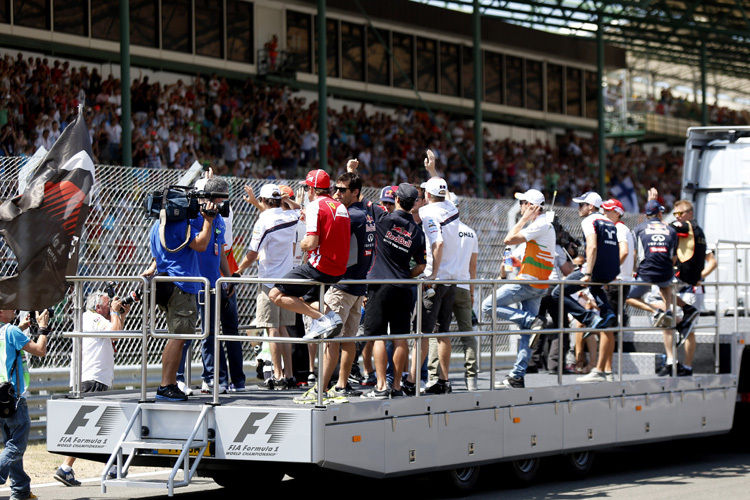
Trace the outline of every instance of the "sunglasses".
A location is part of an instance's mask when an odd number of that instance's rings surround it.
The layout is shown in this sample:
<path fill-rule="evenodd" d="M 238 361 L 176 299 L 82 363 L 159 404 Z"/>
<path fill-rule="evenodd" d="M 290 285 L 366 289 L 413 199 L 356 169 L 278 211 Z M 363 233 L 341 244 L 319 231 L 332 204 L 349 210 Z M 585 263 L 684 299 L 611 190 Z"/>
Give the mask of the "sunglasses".
<path fill-rule="evenodd" d="M 336 186 L 335 187 L 334 193 L 338 191 L 344 193 L 352 189 L 348 187 Z"/>
<path fill-rule="evenodd" d="M 587 206 L 591 204 L 588 203 L 579 203 L 579 209 L 582 208 L 586 207 Z"/>
<path fill-rule="evenodd" d="M 692 210 L 688 210 L 684 211 L 674 211 L 673 214 L 676 217 L 682 216 L 684 214 L 692 212 Z"/>

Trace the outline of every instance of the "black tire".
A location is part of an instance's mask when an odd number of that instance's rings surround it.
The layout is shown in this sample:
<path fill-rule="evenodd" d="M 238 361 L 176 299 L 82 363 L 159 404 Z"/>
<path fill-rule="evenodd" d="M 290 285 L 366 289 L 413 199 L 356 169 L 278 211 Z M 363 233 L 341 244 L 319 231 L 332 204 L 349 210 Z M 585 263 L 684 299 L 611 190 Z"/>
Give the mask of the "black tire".
<path fill-rule="evenodd" d="M 449 488 L 453 493 L 462 494 L 470 491 L 474 489 L 479 479 L 481 468 L 480 466 L 472 466 L 463 468 L 453 469 L 444 474 L 443 476 Z"/>
<path fill-rule="evenodd" d="M 213 479 L 219 486 L 232 491 L 247 491 L 247 470 L 227 469 L 225 470 L 214 470 L 206 471 L 205 474 Z M 261 467 L 262 472 L 257 476 L 263 478 L 262 485 L 270 491 L 274 490 L 282 480 L 285 474 L 281 467 Z M 254 474 L 259 473 L 255 469 Z"/>
<path fill-rule="evenodd" d="M 586 477 L 590 472 L 593 466 L 595 459 L 595 451 L 587 450 L 568 454 L 561 456 L 569 473 L 565 476 L 571 479 L 578 479 Z"/>
<path fill-rule="evenodd" d="M 537 457 L 533 458 L 529 458 L 512 461 L 508 463 L 512 476 L 516 484 L 520 486 L 528 485 L 535 479 L 538 474 L 541 463 L 541 458 Z"/>

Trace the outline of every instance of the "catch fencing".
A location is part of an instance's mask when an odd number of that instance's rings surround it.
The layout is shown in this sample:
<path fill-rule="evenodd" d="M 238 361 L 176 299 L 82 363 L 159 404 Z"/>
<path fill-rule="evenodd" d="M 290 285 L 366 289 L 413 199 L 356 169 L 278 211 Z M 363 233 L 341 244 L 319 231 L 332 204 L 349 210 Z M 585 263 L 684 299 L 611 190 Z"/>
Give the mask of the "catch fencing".
<path fill-rule="evenodd" d="M 152 260 L 149 248 L 149 231 L 154 222 L 144 217 L 143 200 L 148 193 L 176 183 L 186 174 L 186 170 L 152 169 L 99 165 L 96 169 L 96 180 L 90 213 L 83 232 L 78 273 L 82 276 L 136 276 L 145 270 Z M 476 231 L 479 239 L 478 279 L 490 279 L 499 276 L 505 247 L 503 240 L 519 212 L 518 203 L 511 199 L 502 200 L 461 198 L 459 205 L 461 220 Z M 296 191 L 303 181 L 297 180 L 264 180 L 227 177 L 231 187 L 230 198 L 233 214 L 234 255 L 239 262 L 248 249 L 254 224 L 258 216 L 257 210 L 243 200 L 243 186 L 251 185 L 256 193 L 265 182 L 288 184 Z M 72 339 L 53 335 L 45 358 L 32 357 L 29 365 L 34 369 L 69 368 L 71 359 Z M 17 195 L 20 174 L 28 159 L 17 157 L 0 158 L 0 198 L 5 201 Z M 238 287 L 238 312 L 240 325 L 250 325 L 254 319 L 257 285 Z M 116 365 L 123 367 L 141 364 L 141 339 L 122 339 L 117 344 Z M 55 309 L 52 328 L 56 332 L 72 330 L 73 297 L 71 292 Z M 580 220 L 574 208 L 556 208 L 556 214 L 563 226 L 576 238 L 581 239 Z M 15 274 L 15 257 L 0 236 L 0 270 L 4 276 Z M 148 364 L 159 364 L 165 339 L 150 339 Z M 141 328 L 141 304 L 135 303 L 124 329 L 133 330 Z M 511 353 L 510 338 L 504 336 L 498 346 L 499 353 Z M 379 188 L 366 187 L 363 191 L 368 199 L 378 202 Z M 116 290 L 121 296 L 130 291 L 127 283 L 119 283 Z M 624 221 L 633 228 L 639 216 L 627 215 Z M 491 348 L 489 341 L 482 341 L 481 350 L 484 354 Z M 159 316 L 156 328 L 166 328 L 165 318 Z M 194 349 L 194 361 L 199 362 L 200 350 Z M 253 353 L 245 349 L 245 359 L 249 360 Z"/>

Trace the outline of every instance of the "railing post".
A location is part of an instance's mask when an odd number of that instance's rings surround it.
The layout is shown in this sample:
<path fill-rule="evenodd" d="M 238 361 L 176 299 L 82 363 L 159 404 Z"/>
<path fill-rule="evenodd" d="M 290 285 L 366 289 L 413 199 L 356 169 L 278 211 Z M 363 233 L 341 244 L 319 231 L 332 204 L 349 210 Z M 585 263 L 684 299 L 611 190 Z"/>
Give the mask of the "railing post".
<path fill-rule="evenodd" d="M 623 357 L 623 342 L 625 322 L 624 307 L 624 290 L 625 286 L 621 279 L 618 284 L 619 289 L 618 298 L 619 331 L 618 346 L 618 379 L 621 383 L 622 379 Z"/>
<path fill-rule="evenodd" d="M 204 323 L 210 324 L 213 329 L 214 356 L 213 357 L 213 405 L 219 405 L 220 373 L 221 362 L 219 362 L 222 351 L 221 344 L 219 338 L 220 329 L 221 293 L 221 288 L 224 283 L 218 283 L 212 291 L 214 295 L 213 302 L 213 314 L 209 322 Z"/>
<path fill-rule="evenodd" d="M 490 384 L 490 389 L 491 391 L 495 390 L 497 363 L 496 357 L 497 341 L 497 321 L 494 303 L 490 311 L 491 313 L 491 361 Z M 495 302 L 497 294 L 497 283 L 493 280 L 492 287 L 492 301 Z M 480 308 L 480 315 L 482 312 Z"/>
<path fill-rule="evenodd" d="M 420 398 L 422 361 L 421 358 L 421 349 L 422 337 L 420 336 L 415 341 L 415 357 L 416 355 L 415 363 L 416 367 L 415 374 L 415 396 Z M 417 335 L 423 335 L 422 326 L 423 288 L 422 284 L 417 284 L 416 319 L 416 325 L 415 332 Z"/>
<path fill-rule="evenodd" d="M 317 405 L 322 406 L 323 398 L 323 394 L 327 391 L 327 387 L 322 387 L 324 368 L 324 361 L 325 357 L 324 354 L 325 344 L 318 342 L 316 346 L 318 360 L 317 379 L 317 385 L 318 389 L 317 393 L 318 401 Z M 325 290 L 325 284 L 321 283 L 319 285 L 319 311 L 324 314 L 325 310 L 325 304 L 324 300 Z"/>
<path fill-rule="evenodd" d="M 73 339 L 74 361 L 74 372 L 72 393 L 72 397 L 77 399 L 81 397 L 82 372 L 82 338 L 77 337 Z M 76 281 L 74 284 L 75 302 L 74 307 L 75 311 L 74 318 L 74 328 L 76 332 L 83 332 L 82 320 L 83 310 L 83 291 L 82 282 Z M 31 314 L 35 313 L 32 310 Z"/>

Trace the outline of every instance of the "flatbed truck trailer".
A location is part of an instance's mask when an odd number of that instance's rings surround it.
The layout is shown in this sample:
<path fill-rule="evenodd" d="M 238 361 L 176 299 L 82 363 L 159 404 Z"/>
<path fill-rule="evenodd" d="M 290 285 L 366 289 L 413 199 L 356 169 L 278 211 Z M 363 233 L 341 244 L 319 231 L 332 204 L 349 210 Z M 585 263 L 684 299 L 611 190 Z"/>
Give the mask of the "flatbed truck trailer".
<path fill-rule="evenodd" d="M 176 488 L 188 485 L 196 473 L 213 478 L 219 485 L 240 488 L 245 482 L 244 470 L 262 471 L 266 487 L 287 475 L 299 477 L 318 467 L 376 478 L 435 473 L 459 492 L 474 487 L 483 465 L 506 461 L 519 480 L 532 480 L 545 456 L 564 455 L 575 475 L 584 475 L 590 470 L 596 449 L 725 433 L 733 429 L 735 407 L 750 402 L 750 319 L 715 315 L 701 318 L 703 347 L 712 359 L 706 372 L 687 377 L 658 377 L 651 374 L 623 373 L 623 333 L 615 354 L 619 371 L 614 382 L 580 383 L 573 374 L 527 375 L 525 389 L 495 390 L 495 360 L 475 393 L 456 389 L 452 394 L 405 397 L 376 401 L 354 398 L 347 404 L 298 405 L 292 402 L 293 391 L 252 391 L 241 393 L 192 396 L 186 403 L 156 403 L 151 389 L 54 397 L 48 402 L 47 447 L 50 452 L 106 462 L 102 475 L 102 491 L 116 486 L 161 488 L 171 496 Z M 128 479 L 128 467 L 139 464 L 172 468 L 168 480 Z M 453 332 L 443 335 L 509 335 L 494 320 L 486 332 Z M 613 329 L 659 333 L 642 318 L 640 326 Z M 476 280 L 480 288 L 498 287 L 507 281 Z M 117 479 L 106 477 L 111 465 L 118 467 Z M 87 279 L 107 280 L 111 277 L 77 278 L 77 289 Z M 253 279 L 223 278 L 219 281 L 247 282 Z M 214 342 L 233 340 L 231 336 L 217 335 Z M 740 283 L 725 283 L 716 286 L 739 287 Z M 269 339 L 242 336 L 245 341 Z M 149 336 L 161 334 L 147 327 Z M 78 331 L 69 335 L 96 335 Z M 316 343 L 343 341 L 332 339 Z"/>
<path fill-rule="evenodd" d="M 226 487 L 244 487 L 249 466 L 264 473 L 264 484 L 323 468 L 376 478 L 392 477 L 441 471 L 440 478 L 459 491 L 473 487 L 484 465 L 507 461 L 518 480 L 532 480 L 545 456 L 564 455 L 575 476 L 589 472 L 596 449 L 725 433 L 746 425 L 750 394 L 750 322 L 744 306 L 750 298 L 750 277 L 746 263 L 750 250 L 750 196 L 749 175 L 750 127 L 700 127 L 687 130 L 682 196 L 694 202 L 696 218 L 714 249 L 720 267 L 707 284 L 707 305 L 714 315 L 702 317 L 696 331 L 699 351 L 703 351 L 702 367 L 689 377 L 656 377 L 654 362 L 662 352 L 660 330 L 652 329 L 644 317 L 634 317 L 629 328 L 617 327 L 618 343 L 615 355 L 618 373 L 614 382 L 578 383 L 575 375 L 562 375 L 562 363 L 557 375 L 527 375 L 525 389 L 495 390 L 495 338 L 514 333 L 499 329 L 496 319 L 482 332 L 452 332 L 449 336 L 479 334 L 493 338 L 490 366 L 476 393 L 456 390 L 451 394 L 372 401 L 363 399 L 335 405 L 294 405 L 291 393 L 252 391 L 238 394 L 198 396 L 183 404 L 156 404 L 146 386 L 148 339 L 171 336 L 154 328 L 153 284 L 141 283 L 148 299 L 142 309 L 142 332 L 122 332 L 122 336 L 143 337 L 142 383 L 138 391 L 86 394 L 84 398 L 76 389 L 70 396 L 52 398 L 47 404 L 47 450 L 106 462 L 102 475 L 102 490 L 117 486 L 164 488 L 172 496 L 175 487 L 187 485 L 198 471 Z M 130 464 L 147 464 L 173 468 L 167 481 L 139 481 L 126 478 Z M 477 288 L 493 291 L 507 281 L 477 280 Z M 644 363 L 652 365 L 645 372 L 624 370 L 622 365 Z M 81 282 L 95 278 L 75 278 L 79 314 L 82 302 Z M 117 465 L 117 479 L 109 479 L 106 474 L 112 464 Z M 80 330 L 80 316 L 72 336 L 96 335 Z M 217 334 L 215 343 L 237 339 Z M 247 279 L 222 278 L 218 281 L 251 282 Z M 417 334 L 418 338 L 421 308 L 417 307 Z M 269 340 L 244 336 L 245 341 Z M 625 336 L 631 352 L 624 352 Z"/>

